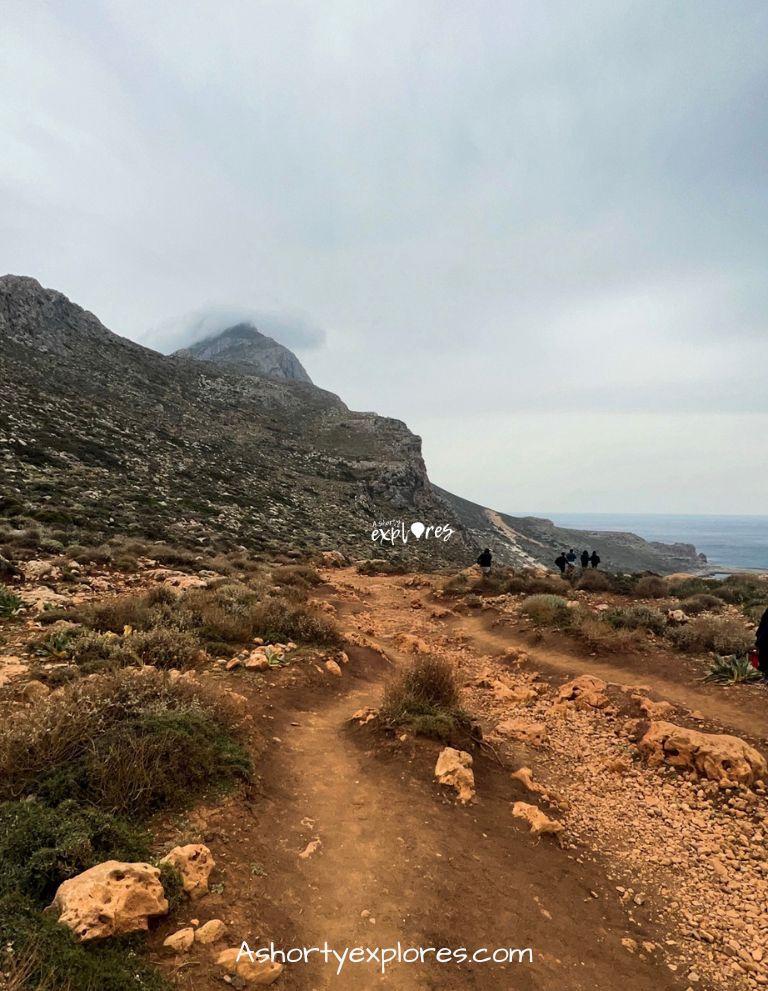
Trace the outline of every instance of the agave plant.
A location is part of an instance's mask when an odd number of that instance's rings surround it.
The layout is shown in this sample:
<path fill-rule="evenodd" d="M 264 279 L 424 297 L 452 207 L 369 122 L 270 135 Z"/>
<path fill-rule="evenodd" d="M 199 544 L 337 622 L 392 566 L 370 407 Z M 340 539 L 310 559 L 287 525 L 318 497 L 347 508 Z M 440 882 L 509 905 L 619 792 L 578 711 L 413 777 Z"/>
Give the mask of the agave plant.
<path fill-rule="evenodd" d="M 18 613 L 22 609 L 24 604 L 22 598 L 3 585 L 0 585 L 0 618 L 6 619 L 11 618 Z"/>
<path fill-rule="evenodd" d="M 759 671 L 752 666 L 748 656 L 729 655 L 731 656 L 718 656 L 712 663 L 708 674 L 704 680 L 709 681 L 715 681 L 722 684 L 731 685 L 759 680 L 761 676 Z"/>

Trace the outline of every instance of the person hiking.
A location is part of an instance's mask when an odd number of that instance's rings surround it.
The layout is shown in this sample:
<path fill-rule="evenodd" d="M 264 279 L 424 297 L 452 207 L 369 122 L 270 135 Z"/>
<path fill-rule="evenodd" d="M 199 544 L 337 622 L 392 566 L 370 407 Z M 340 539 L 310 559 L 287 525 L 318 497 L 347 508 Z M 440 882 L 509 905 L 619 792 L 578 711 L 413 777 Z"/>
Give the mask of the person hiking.
<path fill-rule="evenodd" d="M 559 569 L 562 575 L 564 575 L 565 569 L 568 562 L 567 557 L 565 553 L 561 552 L 554 562 Z"/>
<path fill-rule="evenodd" d="M 580 554 L 581 567 L 585 569 L 588 567 L 590 558 L 589 551 L 585 550 Z"/>
<path fill-rule="evenodd" d="M 764 680 L 768 681 L 768 609 L 766 609 L 762 616 L 757 629 L 756 636 L 756 648 L 758 656 L 758 668 Z"/>
<path fill-rule="evenodd" d="M 566 561 L 571 564 L 575 562 L 577 558 L 577 554 L 572 547 L 568 552 L 566 556 Z"/>
<path fill-rule="evenodd" d="M 592 568 L 596 569 L 600 563 L 601 559 L 597 552 L 593 550 L 589 560 Z"/>
<path fill-rule="evenodd" d="M 489 548 L 485 548 L 482 553 L 478 556 L 477 563 L 480 567 L 483 574 L 486 575 L 490 573 L 492 560 L 492 555 Z"/>

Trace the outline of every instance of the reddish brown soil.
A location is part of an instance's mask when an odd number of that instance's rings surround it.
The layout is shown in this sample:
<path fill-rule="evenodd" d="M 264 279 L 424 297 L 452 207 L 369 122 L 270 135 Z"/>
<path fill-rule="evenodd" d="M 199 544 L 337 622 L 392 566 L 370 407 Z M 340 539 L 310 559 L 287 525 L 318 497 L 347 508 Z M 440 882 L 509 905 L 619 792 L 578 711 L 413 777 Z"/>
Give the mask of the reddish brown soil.
<path fill-rule="evenodd" d="M 632 922 L 618 903 L 605 864 L 597 854 L 560 848 L 552 839 L 533 839 L 510 814 L 510 802 L 529 797 L 490 756 L 475 756 L 477 803 L 462 808 L 434 784 L 432 772 L 439 745 L 424 741 L 388 742 L 366 728 L 351 728 L 347 721 L 355 710 L 378 702 L 392 663 L 373 651 L 353 646 L 341 680 L 309 670 L 287 685 L 284 671 L 268 675 L 272 687 L 254 693 L 245 677 L 230 686 L 246 696 L 267 743 L 259 764 L 260 778 L 248 795 L 229 796 L 220 806 L 201 810 L 167 832 L 162 841 L 205 839 L 217 860 L 213 893 L 165 923 L 153 939 L 157 958 L 181 987 L 203 991 L 222 987 L 210 947 L 172 961 L 160 946 L 163 937 L 192 919 L 224 918 L 229 927 L 229 947 L 246 940 L 253 948 L 272 940 L 281 947 L 329 945 L 338 949 L 357 946 L 533 947 L 533 964 L 393 964 L 382 977 L 372 964 L 348 965 L 338 977 L 333 963 L 288 966 L 275 986 L 290 989 L 438 989 L 598 991 L 686 988 L 688 982 L 651 954 L 626 952 L 621 938 L 662 942 L 666 934 L 652 923 L 654 893 Z M 626 668 L 619 660 L 591 659 L 526 643 L 537 668 L 560 679 L 589 670 L 612 681 L 649 684 L 660 696 L 680 702 L 753 737 L 765 739 L 766 722 L 757 702 L 689 681 L 687 673 L 659 658 L 643 658 Z M 429 589 L 405 589 L 401 578 L 363 578 L 347 571 L 329 574 L 337 586 L 326 594 L 338 606 L 341 627 L 356 633 L 376 615 L 376 637 L 396 664 L 400 661 L 392 632 L 412 628 L 412 599 L 429 609 Z M 493 630 L 488 613 L 434 623 L 436 634 L 468 638 L 480 653 L 491 654 L 525 639 L 511 630 Z M 307 860 L 297 856 L 315 838 L 322 844 Z"/>

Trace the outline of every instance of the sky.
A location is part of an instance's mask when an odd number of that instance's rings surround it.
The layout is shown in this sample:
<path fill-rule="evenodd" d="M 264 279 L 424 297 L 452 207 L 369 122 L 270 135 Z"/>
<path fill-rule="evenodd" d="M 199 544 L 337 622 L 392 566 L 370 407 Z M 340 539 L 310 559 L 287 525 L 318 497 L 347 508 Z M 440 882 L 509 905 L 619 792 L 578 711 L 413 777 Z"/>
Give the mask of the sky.
<path fill-rule="evenodd" d="M 349 406 L 403 419 L 421 437 L 431 479 L 445 488 L 501 511 L 768 513 L 768 167 L 768 5 L 761 0 L 581 0 L 575 3 L 540 0 L 171 0 L 3 0 L 0 50 L 0 271 L 31 275 L 92 311 L 112 330 L 161 351 L 181 347 L 225 315 L 252 315 L 260 328 L 294 349 L 316 383 L 340 395 Z"/>

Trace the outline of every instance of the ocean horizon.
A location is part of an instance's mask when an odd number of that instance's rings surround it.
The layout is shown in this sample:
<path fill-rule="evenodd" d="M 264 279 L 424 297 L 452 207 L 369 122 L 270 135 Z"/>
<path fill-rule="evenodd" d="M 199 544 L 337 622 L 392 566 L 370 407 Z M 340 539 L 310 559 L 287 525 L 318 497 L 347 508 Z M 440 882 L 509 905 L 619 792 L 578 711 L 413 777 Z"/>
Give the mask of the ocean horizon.
<path fill-rule="evenodd" d="M 551 520 L 558 526 L 584 530 L 632 532 L 647 540 L 668 543 L 692 543 L 698 551 L 705 554 L 709 564 L 724 568 L 742 568 L 768 571 L 768 515 L 633 514 L 629 513 L 580 513 L 535 511 L 523 513 L 515 512 L 509 515 L 543 517 Z"/>

